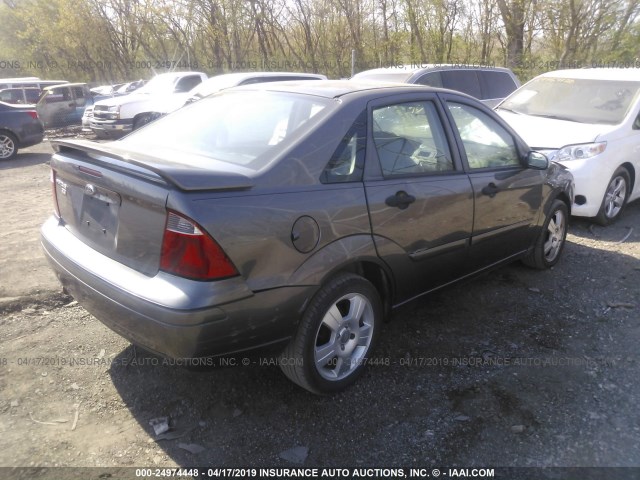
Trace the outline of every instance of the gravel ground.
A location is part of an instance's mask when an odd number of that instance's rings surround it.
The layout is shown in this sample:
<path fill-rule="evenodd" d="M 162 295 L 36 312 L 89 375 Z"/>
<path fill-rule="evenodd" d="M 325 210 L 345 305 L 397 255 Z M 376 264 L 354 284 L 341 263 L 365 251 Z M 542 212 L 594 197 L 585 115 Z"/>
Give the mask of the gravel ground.
<path fill-rule="evenodd" d="M 68 466 L 73 467 L 109 466 L 350 467 L 393 466 L 434 468 L 513 467 L 640 467 L 640 383 L 638 379 L 638 343 L 640 339 L 640 202 L 630 205 L 621 221 L 607 229 L 573 218 L 563 259 L 551 271 L 537 272 L 516 263 L 401 308 L 384 328 L 373 364 L 354 388 L 333 397 L 316 397 L 288 382 L 271 359 L 255 357 L 236 367 L 217 366 L 207 371 L 186 370 L 136 348 L 102 325 L 70 298 L 60 293 L 38 249 L 38 227 L 51 210 L 46 162 L 48 147 L 45 143 L 0 166 L 0 200 L 5 226 L 0 246 L 0 467 Z M 157 435 L 150 421 L 167 422 L 169 431 Z M 624 478 L 640 478 L 640 470 L 624 470 Z"/>

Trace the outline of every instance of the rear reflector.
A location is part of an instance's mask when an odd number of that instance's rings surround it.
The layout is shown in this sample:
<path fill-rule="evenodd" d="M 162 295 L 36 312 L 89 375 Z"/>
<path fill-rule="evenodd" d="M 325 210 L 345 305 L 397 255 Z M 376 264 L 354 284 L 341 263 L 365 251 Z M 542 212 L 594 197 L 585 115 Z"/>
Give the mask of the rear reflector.
<path fill-rule="evenodd" d="M 239 275 L 235 267 L 219 245 L 201 227 L 191 220 L 173 212 L 169 212 L 163 240 L 160 264 L 160 270 L 183 277 L 198 280 L 216 280 Z"/>
<path fill-rule="evenodd" d="M 52 186 L 52 191 L 55 215 L 59 218 L 61 217 L 57 198 L 57 197 L 56 174 L 54 169 L 52 167 L 50 170 L 50 179 Z"/>

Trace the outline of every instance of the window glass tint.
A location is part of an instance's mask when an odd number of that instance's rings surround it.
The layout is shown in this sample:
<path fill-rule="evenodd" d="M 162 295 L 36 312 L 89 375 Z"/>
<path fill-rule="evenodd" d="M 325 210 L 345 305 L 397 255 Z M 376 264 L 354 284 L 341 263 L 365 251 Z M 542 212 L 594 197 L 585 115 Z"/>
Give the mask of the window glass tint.
<path fill-rule="evenodd" d="M 449 102 L 448 107 L 453 117 L 463 143 L 470 169 L 491 168 L 496 168 L 520 165 L 519 157 L 513 137 L 499 124 L 485 113 L 473 107 L 463 104 Z"/>
<path fill-rule="evenodd" d="M 373 111 L 373 137 L 384 176 L 389 176 L 413 174 L 430 174 L 454 170 L 452 159 L 446 138 L 436 108 L 432 102 L 416 102 L 395 105 L 379 108 Z"/>
<path fill-rule="evenodd" d="M 430 72 L 420 77 L 416 82 L 418 84 L 439 88 L 443 87 L 442 78 L 440 72 Z"/>
<path fill-rule="evenodd" d="M 442 80 L 442 84 L 444 88 L 450 89 L 462 92 L 477 98 L 481 98 L 481 90 L 476 70 L 458 70 L 454 69 L 452 70 L 446 70 L 441 72 Z"/>
<path fill-rule="evenodd" d="M 273 158 L 272 153 L 296 140 L 296 134 L 301 128 L 312 127 L 322 116 L 321 112 L 334 102 L 320 97 L 276 92 L 234 92 L 229 90 L 194 103 L 156 121 L 142 129 L 135 131 L 120 141 L 129 148 L 151 152 L 176 151 L 192 155 L 175 155 L 175 161 L 204 169 L 214 160 L 245 166 L 256 170 L 262 168 Z"/>
<path fill-rule="evenodd" d="M 509 74 L 505 72 L 488 70 L 478 71 L 477 73 L 482 80 L 483 84 L 483 90 L 484 94 L 482 99 L 498 99 L 506 97 L 516 89 L 516 84 Z"/>
<path fill-rule="evenodd" d="M 339 183 L 361 181 L 363 173 L 366 139 L 366 112 L 363 112 L 342 139 L 321 177 L 322 183 Z"/>
<path fill-rule="evenodd" d="M 40 91 L 36 89 L 28 89 L 24 92 L 26 93 L 26 98 L 28 103 L 33 104 L 37 103 L 38 100 L 40 95 Z"/>

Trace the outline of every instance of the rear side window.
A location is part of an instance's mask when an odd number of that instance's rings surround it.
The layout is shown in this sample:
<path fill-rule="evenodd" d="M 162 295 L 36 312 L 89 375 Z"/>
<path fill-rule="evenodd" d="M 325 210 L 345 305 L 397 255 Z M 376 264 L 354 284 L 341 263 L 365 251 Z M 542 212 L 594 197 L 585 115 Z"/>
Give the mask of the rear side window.
<path fill-rule="evenodd" d="M 446 70 L 441 72 L 442 80 L 442 86 L 445 88 L 465 93 L 481 100 L 482 94 L 476 70 Z"/>
<path fill-rule="evenodd" d="M 366 140 L 366 110 L 358 118 L 342 139 L 327 166 L 321 176 L 321 183 L 341 183 L 361 181 L 364 168 L 364 164 Z"/>
<path fill-rule="evenodd" d="M 404 175 L 420 175 L 454 171 L 452 158 L 441 122 L 435 106 L 431 101 L 398 104 L 375 109 L 373 113 L 373 138 L 384 177 L 390 177 Z"/>
<path fill-rule="evenodd" d="M 443 87 L 442 77 L 440 72 L 431 72 L 424 75 L 419 78 L 415 83 L 428 86 L 439 88 Z"/>
<path fill-rule="evenodd" d="M 477 72 L 482 82 L 482 89 L 484 93 L 483 99 L 498 99 L 505 98 L 515 90 L 516 90 L 517 86 L 512 78 L 508 73 L 500 71 L 494 71 L 489 70 Z"/>
<path fill-rule="evenodd" d="M 201 76 L 195 75 L 193 76 L 188 76 L 181 79 L 178 82 L 175 89 L 176 92 L 187 92 L 191 90 L 196 86 L 202 82 Z"/>

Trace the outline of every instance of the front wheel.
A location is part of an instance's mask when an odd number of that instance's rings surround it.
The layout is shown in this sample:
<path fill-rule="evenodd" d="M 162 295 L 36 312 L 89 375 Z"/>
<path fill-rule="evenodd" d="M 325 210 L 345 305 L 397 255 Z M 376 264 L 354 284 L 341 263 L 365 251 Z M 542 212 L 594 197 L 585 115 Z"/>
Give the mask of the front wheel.
<path fill-rule="evenodd" d="M 139 115 L 134 121 L 133 126 L 133 130 L 136 130 L 152 122 L 156 117 L 154 114 L 150 113 L 146 113 Z"/>
<path fill-rule="evenodd" d="M 563 202 L 556 199 L 552 204 L 550 211 L 545 221 L 541 232 L 532 251 L 523 259 L 523 263 L 531 267 L 542 270 L 547 269 L 553 266 L 558 262 L 565 243 L 567 233 L 569 213 L 567 205 Z"/>
<path fill-rule="evenodd" d="M 287 377 L 300 386 L 314 393 L 320 394 L 333 393 L 343 390 L 355 382 L 364 371 L 369 354 L 375 343 L 381 323 L 383 311 L 378 292 L 370 282 L 359 276 L 352 274 L 342 274 L 333 278 L 323 286 L 311 301 L 304 314 L 297 332 L 281 356 L 280 366 Z"/>
<path fill-rule="evenodd" d="M 607 187 L 602 203 L 601 207 L 595 219 L 597 223 L 603 226 L 609 225 L 617 220 L 622 213 L 626 205 L 630 188 L 630 177 L 628 171 L 623 167 L 619 167 L 614 173 Z"/>

